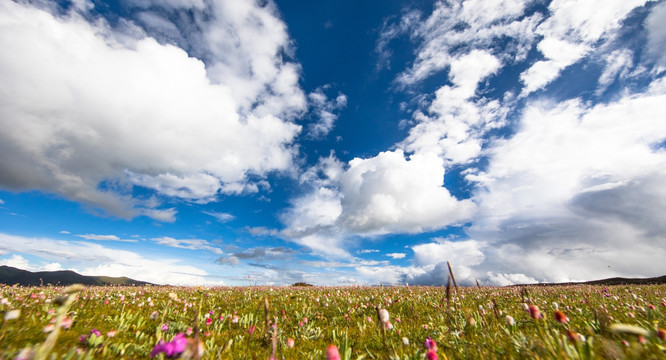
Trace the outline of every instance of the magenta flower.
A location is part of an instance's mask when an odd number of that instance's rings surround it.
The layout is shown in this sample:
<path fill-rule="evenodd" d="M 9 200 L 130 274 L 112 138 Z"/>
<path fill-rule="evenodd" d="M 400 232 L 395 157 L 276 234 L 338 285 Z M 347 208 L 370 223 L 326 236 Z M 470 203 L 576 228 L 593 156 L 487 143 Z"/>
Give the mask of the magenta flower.
<path fill-rule="evenodd" d="M 341 360 L 341 358 L 338 349 L 334 344 L 331 344 L 327 347 L 326 352 L 326 359 L 329 360 Z"/>
<path fill-rule="evenodd" d="M 425 343 L 425 345 L 426 349 L 435 351 L 436 352 L 437 350 L 436 342 L 429 337 L 427 337 Z"/>
<path fill-rule="evenodd" d="M 181 353 L 185 350 L 187 343 L 187 339 L 183 333 L 179 333 L 169 342 L 165 342 L 162 340 L 155 346 L 151 352 L 151 357 L 155 357 L 157 354 L 164 353 L 168 357 L 173 357 Z"/>
<path fill-rule="evenodd" d="M 438 360 L 437 352 L 431 349 L 427 351 L 426 355 L 426 359 L 429 360 Z"/>
<path fill-rule="evenodd" d="M 167 331 L 169 329 L 168 324 L 164 324 L 161 328 L 162 331 Z"/>
<path fill-rule="evenodd" d="M 100 331 L 95 328 L 93 328 L 90 332 L 91 336 L 93 334 L 97 336 L 97 337 L 101 336 L 101 335 Z"/>

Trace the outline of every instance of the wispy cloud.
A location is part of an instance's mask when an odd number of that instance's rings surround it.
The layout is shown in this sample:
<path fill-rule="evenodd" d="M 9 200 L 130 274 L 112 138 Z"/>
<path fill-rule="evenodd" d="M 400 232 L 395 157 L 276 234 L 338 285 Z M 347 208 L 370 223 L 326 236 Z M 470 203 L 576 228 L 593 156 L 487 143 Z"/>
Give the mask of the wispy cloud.
<path fill-rule="evenodd" d="M 217 219 L 219 222 L 224 223 L 231 221 L 235 219 L 235 216 L 229 213 L 219 212 L 212 212 L 204 211 L 203 213 L 207 215 L 211 216 Z"/>
<path fill-rule="evenodd" d="M 108 241 L 130 242 L 137 242 L 137 240 L 135 239 L 122 239 L 115 235 L 108 235 L 88 234 L 81 234 L 75 236 L 83 238 L 87 240 Z M 61 232 L 62 234 L 66 233 L 68 234 L 70 232 Z"/>
<path fill-rule="evenodd" d="M 176 248 L 186 249 L 193 250 L 204 250 L 212 252 L 216 254 L 221 254 L 224 252 L 219 248 L 215 247 L 211 245 L 208 241 L 200 239 L 177 239 L 170 237 L 164 237 L 152 238 L 151 240 L 160 245 Z"/>

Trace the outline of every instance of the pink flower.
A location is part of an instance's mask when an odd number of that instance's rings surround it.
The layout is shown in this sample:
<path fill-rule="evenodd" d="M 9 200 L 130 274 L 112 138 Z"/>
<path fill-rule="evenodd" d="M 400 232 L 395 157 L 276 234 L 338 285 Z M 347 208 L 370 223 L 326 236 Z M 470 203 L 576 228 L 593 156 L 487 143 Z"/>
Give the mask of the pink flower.
<path fill-rule="evenodd" d="M 529 313 L 532 318 L 536 320 L 542 318 L 542 316 L 538 307 L 539 306 L 533 305 L 529 305 L 528 308 Z"/>
<path fill-rule="evenodd" d="M 162 331 L 167 331 L 169 328 L 168 324 L 165 323 L 161 328 Z"/>
<path fill-rule="evenodd" d="M 107 332 L 107 337 L 111 338 L 115 336 L 117 332 L 115 331 L 117 330 L 111 330 Z"/>
<path fill-rule="evenodd" d="M 431 360 L 438 360 L 438 357 L 436 351 L 431 349 L 432 350 L 428 350 L 426 354 L 426 359 Z"/>
<path fill-rule="evenodd" d="M 341 360 L 341 359 L 337 346 L 333 344 L 331 344 L 327 347 L 326 352 L 326 359 L 329 360 Z"/>
<path fill-rule="evenodd" d="M 433 340 L 429 337 L 427 337 L 425 341 L 425 345 L 426 349 L 431 350 L 437 351 L 437 347 L 435 341 Z"/>
<path fill-rule="evenodd" d="M 206 321 L 206 325 L 210 325 L 212 324 L 212 320 L 211 318 L 207 318 Z"/>
<path fill-rule="evenodd" d="M 248 334 L 250 334 L 250 335 L 254 333 L 256 329 L 257 328 L 253 325 L 251 325 L 248 330 Z"/>
<path fill-rule="evenodd" d="M 151 357 L 155 357 L 158 353 L 164 353 L 168 357 L 172 357 L 181 353 L 185 350 L 187 344 L 187 340 L 183 333 L 179 333 L 169 342 L 165 342 L 162 340 L 155 346 L 151 352 Z"/>
<path fill-rule="evenodd" d="M 293 348 L 295 342 L 293 338 L 288 338 L 287 341 L 287 347 L 289 348 Z"/>

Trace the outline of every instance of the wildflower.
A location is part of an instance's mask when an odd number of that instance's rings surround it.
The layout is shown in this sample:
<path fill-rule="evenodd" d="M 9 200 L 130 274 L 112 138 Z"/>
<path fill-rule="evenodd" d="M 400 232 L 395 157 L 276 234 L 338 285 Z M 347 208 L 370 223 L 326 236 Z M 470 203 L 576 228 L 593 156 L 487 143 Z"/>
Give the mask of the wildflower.
<path fill-rule="evenodd" d="M 390 330 L 393 329 L 393 325 L 389 322 L 391 321 L 386 321 L 384 324 L 384 326 L 386 330 Z"/>
<path fill-rule="evenodd" d="M 168 324 L 165 323 L 161 328 L 162 331 L 167 331 L 169 328 Z"/>
<path fill-rule="evenodd" d="M 657 337 L 662 340 L 666 340 L 666 330 L 659 328 L 657 332 Z"/>
<path fill-rule="evenodd" d="M 186 335 L 189 336 L 193 334 L 193 329 L 190 327 L 188 327 L 186 331 Z"/>
<path fill-rule="evenodd" d="M 429 337 L 427 337 L 425 341 L 425 345 L 426 349 L 431 350 L 437 351 L 437 347 L 435 341 L 433 340 Z"/>
<path fill-rule="evenodd" d="M 115 331 L 117 330 L 112 330 L 108 331 L 106 335 L 107 335 L 108 338 L 111 338 L 115 336 L 117 332 Z"/>
<path fill-rule="evenodd" d="M 7 312 L 4 317 L 4 321 L 13 320 L 17 319 L 20 315 L 20 311 L 19 309 L 15 309 Z"/>
<path fill-rule="evenodd" d="M 43 332 L 46 333 L 48 333 L 54 330 L 54 326 L 53 324 L 49 324 L 47 325 L 43 328 Z"/>
<path fill-rule="evenodd" d="M 541 318 L 542 318 L 542 316 L 538 307 L 539 306 L 533 305 L 529 305 L 528 308 L 530 315 L 533 319 L 537 320 Z"/>
<path fill-rule="evenodd" d="M 254 333 L 256 329 L 257 328 L 253 325 L 251 325 L 248 330 L 248 334 L 250 335 Z"/>
<path fill-rule="evenodd" d="M 185 350 L 187 344 L 187 340 L 183 333 L 179 333 L 169 342 L 165 342 L 162 340 L 155 346 L 151 352 L 151 357 L 154 357 L 160 353 L 164 353 L 167 357 L 172 357 L 181 353 Z"/>
<path fill-rule="evenodd" d="M 567 339 L 571 342 L 575 342 L 579 340 L 579 334 L 570 330 L 567 330 L 566 335 Z"/>
<path fill-rule="evenodd" d="M 428 350 L 426 354 L 426 359 L 431 360 L 438 360 L 437 352 L 431 349 L 432 350 Z"/>
<path fill-rule="evenodd" d="M 373 322 L 371 317 L 369 316 L 367 316 L 366 319 L 367 322 Z"/>
<path fill-rule="evenodd" d="M 329 360 L 341 360 L 341 358 L 338 349 L 334 344 L 331 344 L 327 347 L 326 352 L 326 359 Z"/>
<path fill-rule="evenodd" d="M 638 342 L 642 344 L 646 344 L 647 343 L 646 338 L 640 335 L 638 337 Z"/>
<path fill-rule="evenodd" d="M 409 339 L 407 337 L 403 337 L 402 340 L 403 344 L 406 346 L 410 345 L 409 344 Z"/>
<path fill-rule="evenodd" d="M 515 324 L 515 321 L 513 317 L 507 314 L 505 318 L 507 325 L 512 326 L 516 325 Z"/>
<path fill-rule="evenodd" d="M 73 319 L 69 318 L 64 318 L 61 323 L 61 328 L 65 329 L 69 329 L 71 326 L 73 322 Z"/>
<path fill-rule="evenodd" d="M 240 318 L 236 315 L 235 314 L 232 318 L 232 321 L 231 322 L 235 324 L 236 323 L 238 323 L 239 319 Z"/>
<path fill-rule="evenodd" d="M 379 317 L 382 323 L 385 323 L 389 321 L 389 314 L 387 310 L 385 309 L 381 309 L 378 311 Z"/>
<path fill-rule="evenodd" d="M 468 322 L 469 326 L 474 327 L 475 325 L 475 320 L 471 315 L 468 319 Z"/>
<path fill-rule="evenodd" d="M 287 341 L 287 347 L 289 348 L 293 348 L 295 343 L 294 339 L 292 338 L 288 338 Z"/>
<path fill-rule="evenodd" d="M 212 324 L 212 320 L 211 318 L 207 318 L 205 322 L 207 324 L 205 325 L 210 325 Z"/>
<path fill-rule="evenodd" d="M 100 331 L 95 328 L 94 328 L 90 331 L 90 335 L 94 335 L 93 334 L 98 337 L 102 335 L 101 334 Z"/>
<path fill-rule="evenodd" d="M 651 310 L 655 310 L 656 308 L 654 305 L 650 304 L 649 303 L 648 308 Z"/>
<path fill-rule="evenodd" d="M 556 321 L 562 324 L 566 324 L 569 320 L 567 316 L 561 311 L 560 310 L 556 310 L 554 313 L 554 317 Z"/>
<path fill-rule="evenodd" d="M 158 311 L 154 311 L 150 314 L 149 318 L 152 320 L 154 320 L 158 318 L 159 313 Z"/>
<path fill-rule="evenodd" d="M 25 347 L 27 348 L 22 349 L 19 353 L 15 359 L 16 360 L 30 360 L 34 358 L 35 354 L 34 350 L 30 349 L 32 348 Z"/>

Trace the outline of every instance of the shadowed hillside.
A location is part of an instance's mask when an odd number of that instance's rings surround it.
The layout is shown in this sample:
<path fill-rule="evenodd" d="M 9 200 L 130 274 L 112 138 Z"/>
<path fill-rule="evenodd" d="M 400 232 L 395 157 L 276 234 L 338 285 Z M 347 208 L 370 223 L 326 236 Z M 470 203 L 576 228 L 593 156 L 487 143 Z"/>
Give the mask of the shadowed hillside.
<path fill-rule="evenodd" d="M 22 286 L 57 285 L 69 285 L 73 284 L 94 285 L 100 286 L 107 285 L 147 285 L 151 283 L 134 280 L 126 277 L 87 276 L 82 275 L 72 271 L 67 270 L 61 271 L 54 271 L 32 272 L 2 265 L 0 268 L 0 283 L 11 285 L 18 284 Z"/>

